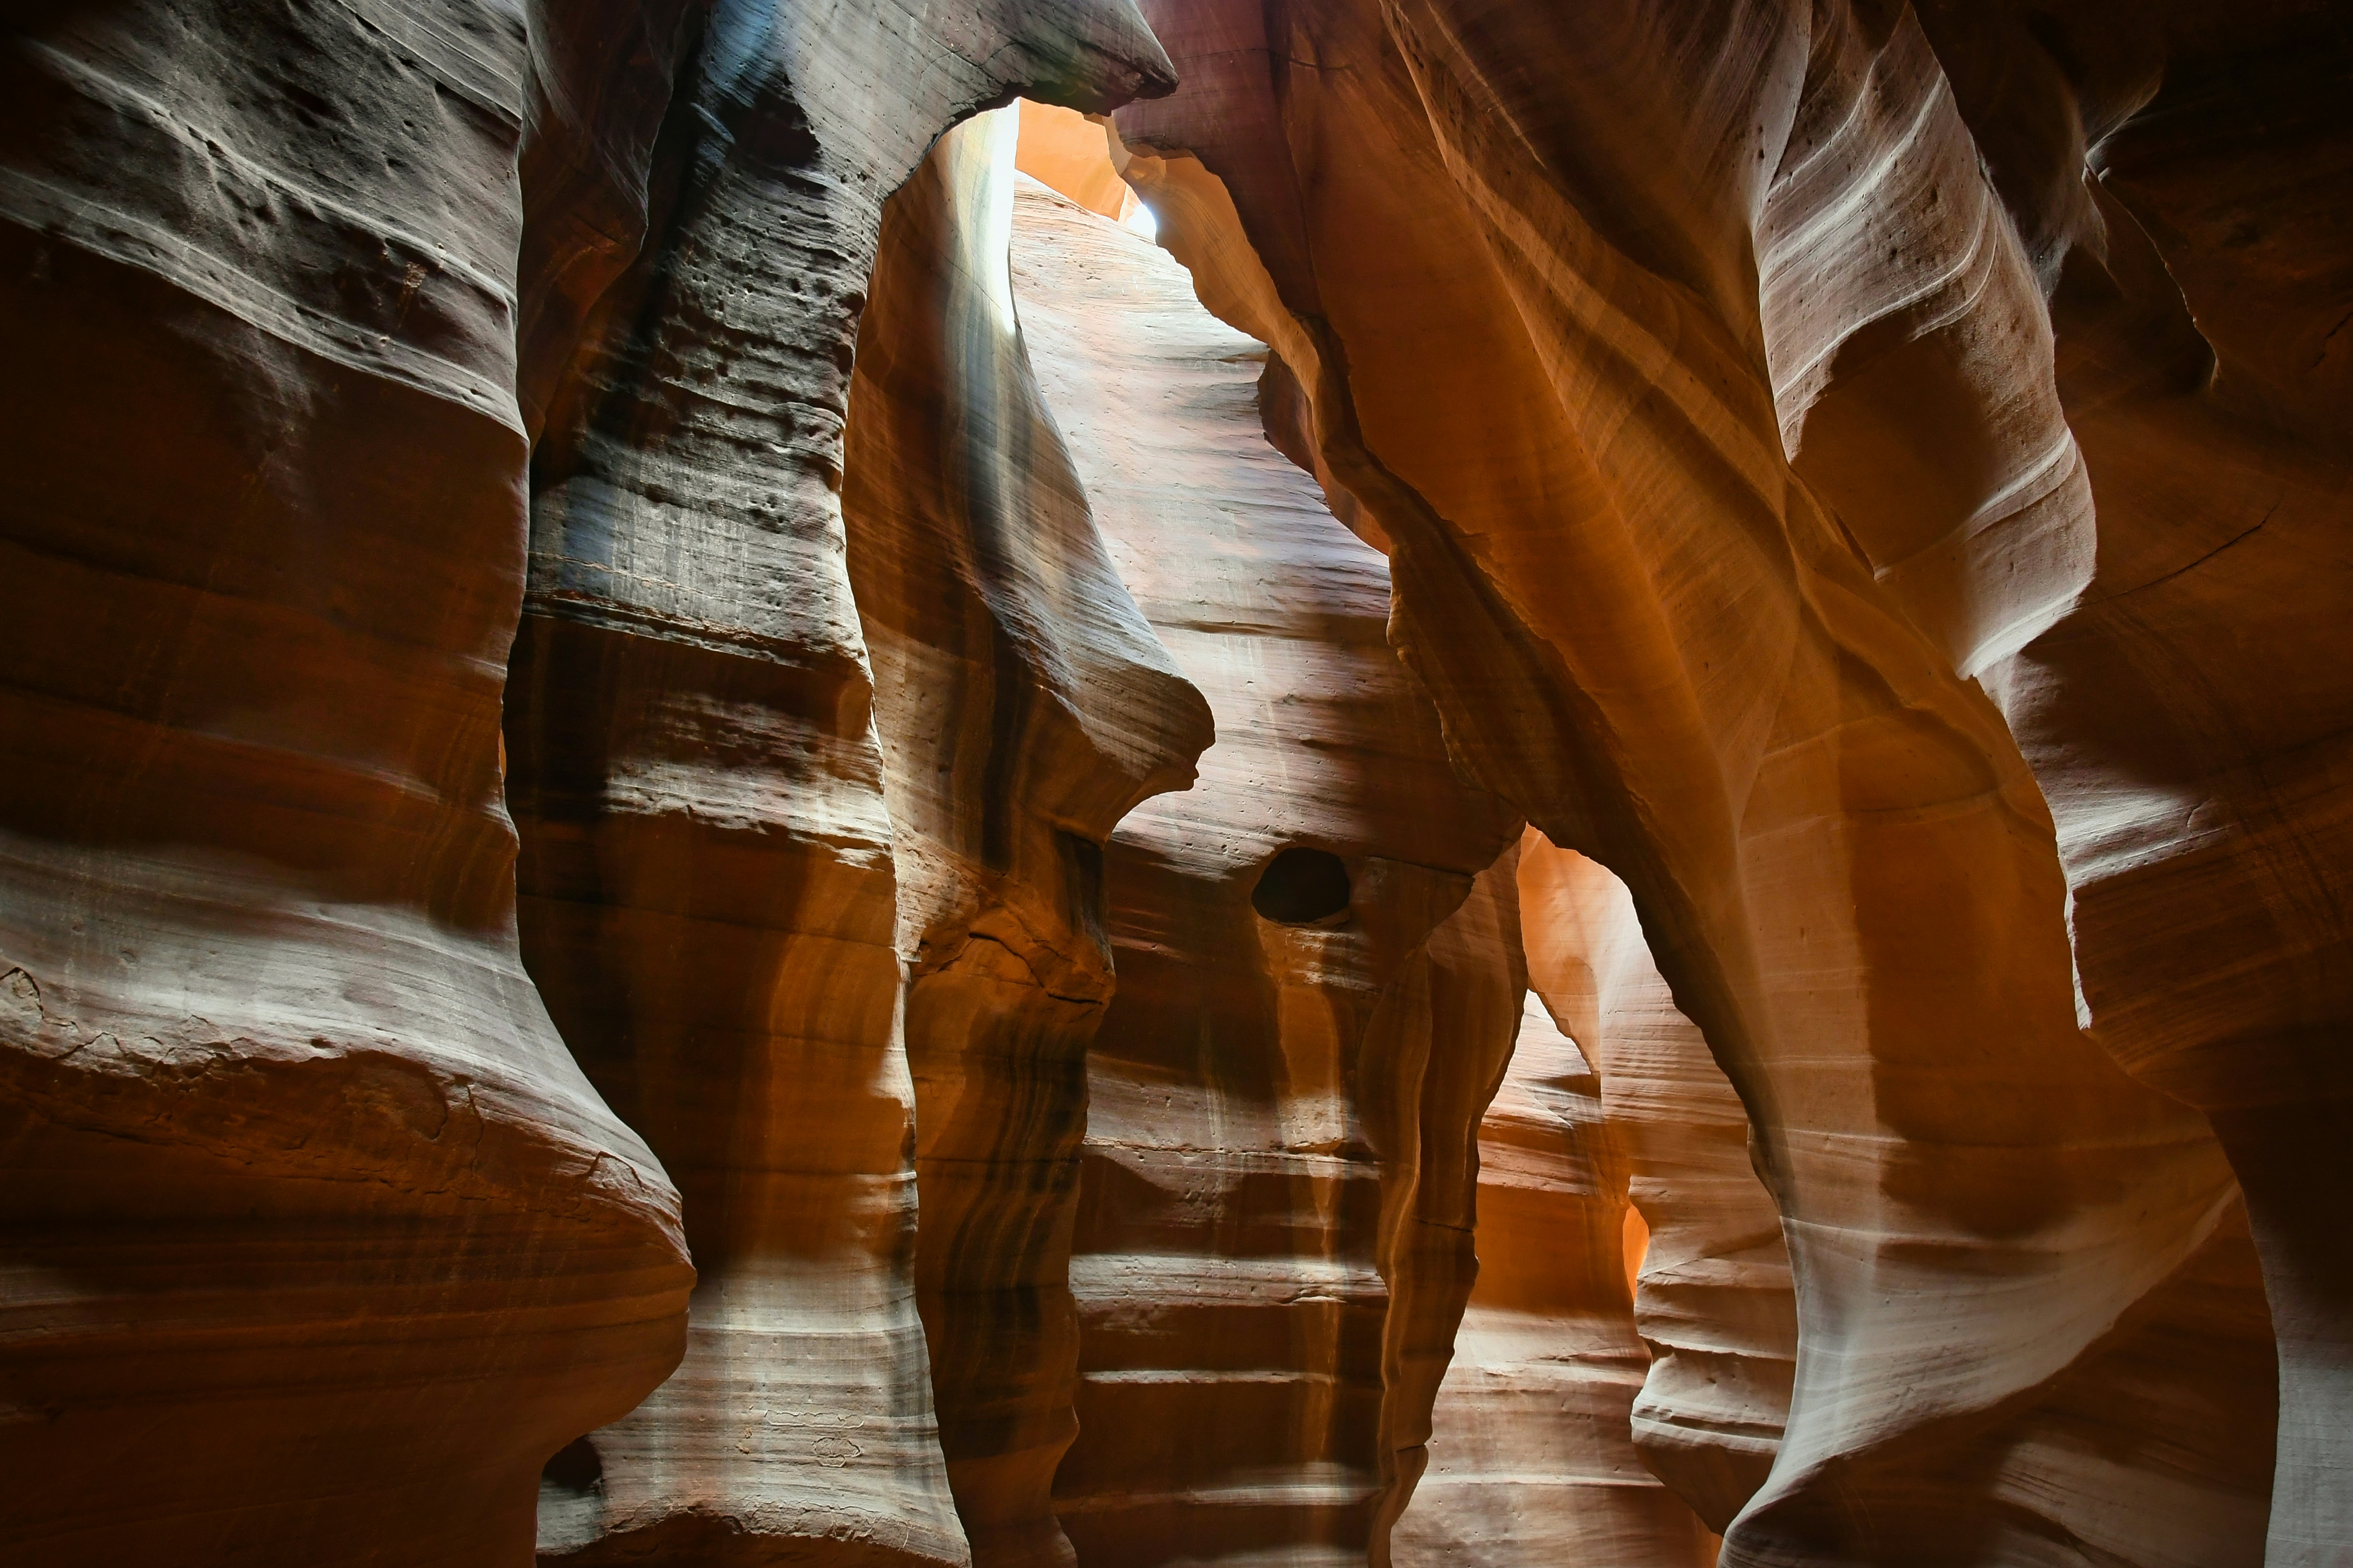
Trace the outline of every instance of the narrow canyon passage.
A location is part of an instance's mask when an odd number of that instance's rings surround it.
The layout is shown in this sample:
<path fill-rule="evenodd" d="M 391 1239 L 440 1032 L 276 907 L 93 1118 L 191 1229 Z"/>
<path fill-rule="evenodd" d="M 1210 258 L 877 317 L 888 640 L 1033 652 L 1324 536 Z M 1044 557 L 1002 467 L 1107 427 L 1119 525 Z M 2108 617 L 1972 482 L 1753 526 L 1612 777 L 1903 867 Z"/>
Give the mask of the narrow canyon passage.
<path fill-rule="evenodd" d="M 2353 23 L 2326 0 L 47 0 L 0 9 L 0 1505 L 8 1568 L 2353 1568 Z"/>
<path fill-rule="evenodd" d="M 1137 234 L 1028 182 L 1015 199 L 1012 264 L 1025 340 L 1115 562 L 1170 655 L 1208 700 L 1218 731 L 1195 786 L 1131 812 L 1106 847 L 1110 930 L 1121 982 L 1089 1055 L 1088 1149 L 1071 1269 L 1081 1312 L 1079 1436 L 1057 1482 L 1056 1505 L 1082 1563 L 1358 1562 L 1411 1488 L 1436 1370 L 1471 1279 L 1465 1226 L 1475 1170 L 1455 1102 L 1482 1103 L 1512 1045 L 1520 986 L 1506 852 L 1519 827 L 1507 805 L 1461 784 L 1447 763 L 1435 713 L 1386 647 L 1386 565 L 1328 511 L 1313 481 L 1266 442 L 1261 407 L 1265 347 L 1210 318 L 1180 265 Z M 1306 855 L 1337 860 L 1328 896 L 1284 895 L 1272 883 Z"/>

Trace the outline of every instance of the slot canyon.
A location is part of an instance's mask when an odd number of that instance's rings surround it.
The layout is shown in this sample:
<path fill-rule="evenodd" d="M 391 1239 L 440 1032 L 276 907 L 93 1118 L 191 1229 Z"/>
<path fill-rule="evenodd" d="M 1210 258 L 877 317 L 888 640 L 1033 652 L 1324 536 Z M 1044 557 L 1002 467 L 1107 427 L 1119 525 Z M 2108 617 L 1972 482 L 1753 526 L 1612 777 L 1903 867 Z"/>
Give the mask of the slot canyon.
<path fill-rule="evenodd" d="M 0 1564 L 70 1568 L 2353 1568 L 2353 5 L 2332 0 L 7 0 L 0 62 L 0 560 L 17 596 L 0 649 Z"/>

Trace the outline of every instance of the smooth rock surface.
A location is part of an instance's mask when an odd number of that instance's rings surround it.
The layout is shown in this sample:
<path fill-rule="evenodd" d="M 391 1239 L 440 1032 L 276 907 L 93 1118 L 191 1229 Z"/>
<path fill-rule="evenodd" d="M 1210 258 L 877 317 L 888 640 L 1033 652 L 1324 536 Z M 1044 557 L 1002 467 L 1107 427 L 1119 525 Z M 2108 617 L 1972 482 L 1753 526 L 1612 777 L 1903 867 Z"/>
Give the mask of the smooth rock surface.
<path fill-rule="evenodd" d="M 2343 610 L 2353 584 L 2353 33 L 2334 0 L 26 0 L 0 16 L 0 545 L 12 594 L 0 685 L 0 1561 L 506 1568 L 545 1561 L 837 1565 L 1695 1562 L 1857 1568 L 2336 1568 L 2353 1560 L 2352 679 Z"/>
<path fill-rule="evenodd" d="M 1631 1423 L 1641 1459 L 1715 1526 L 1731 1520 L 1767 1478 L 1786 1415 L 1797 1326 L 1788 1257 L 1770 1203 L 1747 1160 L 1746 1115 L 1696 1030 L 1675 1010 L 1650 958 L 1628 889 L 1604 868 L 1532 833 L 1522 847 L 1521 879 L 1531 981 L 1574 1032 L 1597 1043 L 1607 1130 L 1630 1151 L 1633 1195 L 1651 1221 L 1633 1317 L 1654 1357 Z M 1881 1496 L 1858 1486 L 1849 1502 L 1859 1518 L 1921 1534 L 1931 1518 L 1940 1561 L 2117 1561 L 2172 1565 L 2260 1562 L 2271 1472 L 2272 1353 L 2261 1281 L 2242 1212 L 2233 1204 L 2205 1245 L 2137 1305 L 2119 1331 L 2001 1418 L 1943 1441 L 1935 1458 Z"/>
<path fill-rule="evenodd" d="M 2353 1086 L 2343 1045 L 2353 1024 L 2353 931 L 2340 893 L 2353 853 L 2353 679 L 2343 614 L 2353 566 L 2353 235 L 2337 193 L 2353 173 L 2353 130 L 2343 112 L 2353 61 L 2342 16 L 2325 6 L 2170 7 L 2158 25 L 2117 26 L 2111 7 L 2073 8 L 2051 43 L 2020 43 L 2024 19 L 1997 12 L 1938 37 L 1974 128 L 2007 155 L 1994 165 L 2024 228 L 2052 233 L 2057 386 L 2088 466 L 2100 523 L 2096 570 L 2073 610 L 1988 679 L 2052 806 L 2068 880 L 2081 1011 L 2092 1034 L 2137 1076 L 2209 1112 L 2244 1187 L 2278 1342 L 2279 1435 L 2267 1561 L 2283 1568 L 2353 1558 L 2353 1268 L 2341 1239 L 2353 1220 Z"/>
<path fill-rule="evenodd" d="M 1633 1408 L 1651 1361 L 1637 1332 L 1626 1243 L 1629 1164 L 1622 1137 L 1605 1119 L 1601 1079 L 1530 989 L 1506 1079 L 1481 1124 L 1476 1244 L 1479 1271 L 1432 1417 L 1431 1461 L 1395 1532 L 1395 1562 L 1402 1567 L 1512 1568 L 1536 1563 L 1602 1562 L 1631 1568 L 1694 1568 L 1713 1562 L 1714 1539 L 1690 1508 L 1647 1472 L 1634 1447 Z"/>
<path fill-rule="evenodd" d="M 1019 127 L 1016 148 L 1017 169 L 1088 209 L 1113 219 L 1125 220 L 1134 213 L 1138 202 L 1133 189 L 1119 174 L 1110 157 L 1110 129 L 1097 118 L 1091 119 L 1073 110 L 1025 99 L 1017 105 Z"/>
<path fill-rule="evenodd" d="M 1165 58 L 1123 0 L 918 7 L 716 6 L 682 68 L 652 166 L 645 251 L 586 318 L 594 327 L 554 379 L 533 467 L 533 566 L 509 717 L 526 962 L 588 1074 L 678 1171 L 701 1279 L 681 1371 L 627 1419 L 588 1436 L 548 1478 L 541 1555 L 585 1563 L 676 1552 L 714 1561 L 965 1562 L 970 1554 L 944 1468 L 916 1292 L 914 1089 L 906 1058 L 898 881 L 870 668 L 847 568 L 840 495 L 852 357 L 888 195 L 910 176 L 940 131 L 1023 88 L 1093 109 L 1168 85 Z"/>
<path fill-rule="evenodd" d="M 1643 1461 L 1720 1534 L 1767 1479 L 1787 1416 L 1798 1341 L 1794 1296 L 1779 1215 L 1750 1162 L 1747 1115 L 1698 1030 L 1677 1010 L 1652 961 L 1626 886 L 1601 866 L 1531 831 L 1522 844 L 1519 879 L 1531 986 L 1575 1039 L 1591 1048 L 1597 1106 L 1646 1233 L 1631 1319 L 1651 1352 L 1641 1395 L 1630 1410 L 1631 1438 Z"/>
<path fill-rule="evenodd" d="M 1052 1476 L 1072 1436 L 1079 1329 L 1067 1279 L 1087 1099 L 1084 1055 L 1114 986 L 1105 926 L 1103 840 L 1136 800 L 1193 783 L 1193 760 L 1213 738 L 1206 703 L 1182 679 L 1114 574 L 1026 359 L 1008 275 L 1018 113 L 1006 109 L 952 130 L 888 206 L 850 398 L 844 498 L 849 571 L 871 660 L 897 887 L 896 948 L 907 974 L 902 1033 L 914 1090 L 918 1208 L 915 1274 L 948 1479 L 980 1568 L 1071 1561 L 1049 1501 Z"/>
<path fill-rule="evenodd" d="M 1016 200 L 1014 282 L 1030 355 L 1119 571 L 1178 666 L 1208 699 L 1219 730 L 1194 790 L 1145 802 L 1112 836 L 1105 862 L 1118 986 L 1087 1062 L 1092 1094 L 1071 1280 L 1081 1318 L 1080 1434 L 1055 1482 L 1056 1506 L 1082 1563 L 1377 1561 L 1424 1460 L 1430 1411 L 1470 1282 L 1476 1126 L 1518 1026 L 1520 990 L 1509 864 L 1488 870 L 1518 836 L 1516 818 L 1454 777 L 1430 708 L 1385 645 L 1382 561 L 1325 511 L 1312 482 L 1264 440 L 1259 386 L 1265 350 L 1202 310 L 1186 272 L 1136 235 L 1026 182 Z"/>
<path fill-rule="evenodd" d="M 678 1361 L 689 1270 L 670 1180 L 574 1066 L 519 961 L 499 731 L 501 689 L 524 577 L 526 425 L 518 406 L 517 299 L 548 284 L 523 233 L 561 131 L 531 107 L 581 85 L 552 53 L 541 7 L 442 3 L 338 7 L 143 4 L 12 6 L 0 52 L 0 310 L 9 476 L 0 541 L 17 605 L 0 635 L 0 1556 L 14 1563 L 516 1564 L 528 1557 L 539 1468 L 573 1434 L 623 1414 Z"/>
<path fill-rule="evenodd" d="M 1979 192 L 1964 124 L 1908 11 L 1736 5 L 1543 9 L 1335 1 L 1293 6 L 1147 6 L 1186 81 L 1177 96 L 1115 117 L 1163 238 L 1205 279 L 1204 299 L 1281 353 L 1304 393 L 1309 458 L 1391 547 L 1397 643 L 1445 715 L 1450 748 L 1473 776 L 1628 881 L 1660 968 L 1743 1098 L 1789 1245 L 1799 1333 L 1792 1401 L 1773 1470 L 1726 1535 L 1726 1563 L 1975 1560 L 2036 1536 L 1957 1539 L 1945 1518 L 1985 1514 L 1980 1477 L 1946 1462 L 1949 1434 L 2001 1420 L 2119 1334 L 2232 1213 L 2236 1186 L 2205 1119 L 2130 1080 L 2076 1027 L 2061 862 L 2038 783 L 1971 673 L 2047 628 L 2093 569 L 2084 483 L 2053 395 L 2031 257 Z M 1905 394 L 1946 421 L 1957 470 L 1926 476 L 1910 510 L 1844 520 L 1823 502 L 1836 446 L 1790 416 L 1847 395 L 1804 380 L 1819 352 L 1852 355 L 1874 322 L 1926 364 L 1901 374 Z M 1788 275 L 1828 300 L 1767 286 L 1789 245 L 1817 256 Z M 1943 305 L 1915 283 L 1978 278 Z"/>

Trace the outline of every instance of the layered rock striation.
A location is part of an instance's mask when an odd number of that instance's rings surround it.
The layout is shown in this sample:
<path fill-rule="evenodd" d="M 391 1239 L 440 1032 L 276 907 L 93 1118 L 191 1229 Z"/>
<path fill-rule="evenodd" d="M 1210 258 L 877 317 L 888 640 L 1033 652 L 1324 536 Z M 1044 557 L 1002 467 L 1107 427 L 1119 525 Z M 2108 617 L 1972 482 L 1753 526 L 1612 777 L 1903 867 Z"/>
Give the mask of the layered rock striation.
<path fill-rule="evenodd" d="M 2267 1562 L 2321 1564 L 2353 1552 L 2353 1279 L 2343 1247 L 2353 1125 L 2341 1043 L 2353 1016 L 2353 969 L 2340 887 L 2353 851 L 2347 742 L 2353 694 L 2343 653 L 2353 400 L 2353 254 L 2337 191 L 2353 166 L 2353 139 L 2341 110 L 2353 58 L 2343 18 L 2325 7 L 2267 5 L 2227 10 L 2183 5 L 2129 27 L 2104 7 L 2073 7 L 2037 36 L 2029 15 L 1940 16 L 1931 35 L 2021 230 L 2043 237 L 2059 395 L 2090 474 L 2100 538 L 2090 582 L 2070 611 L 1987 678 L 2052 805 L 2067 876 L 2081 1012 L 2094 1037 L 2138 1077 L 2208 1112 L 2244 1186 L 2278 1344 L 2280 1420 Z"/>
<path fill-rule="evenodd" d="M 978 0 L 783 7 L 744 0 L 49 4 L 13 6 L 0 33 L 0 290 L 12 616 L 0 639 L 0 1556 L 12 1563 L 1114 1564 L 1612 1560 L 1725 1563 L 2318 1567 L 2353 1554 L 2353 1107 L 2347 669 L 2352 37 L 2325 3 L 1809 0 Z"/>
<path fill-rule="evenodd" d="M 2076 1026 L 2064 913 L 2068 890 L 2038 781 L 1974 677 L 2043 631 L 2082 591 L 2094 564 L 2087 483 L 2054 392 L 2034 261 L 1969 150 L 1969 132 L 1914 16 L 1904 8 L 1620 7 L 1581 13 L 1336 3 L 1151 9 L 1187 85 L 1171 100 L 1121 113 L 1128 167 L 1219 312 L 1272 344 L 1303 390 L 1303 456 L 1390 546 L 1398 647 L 1435 696 L 1453 753 L 1474 777 L 1626 879 L 1661 969 L 1741 1095 L 1789 1247 L 1799 1334 L 1790 1410 L 1771 1473 L 1728 1529 L 1726 1562 L 1976 1560 L 2060 1537 L 2064 1506 L 1992 1506 L 1993 1481 L 1947 1460 L 1948 1445 L 2029 1406 L 2137 1323 L 2229 1220 L 2235 1184 L 2206 1119 L 2125 1076 Z M 1862 430 L 1941 419 L 1940 467 L 1872 468 L 1878 435 L 1829 435 L 1837 406 Z M 2263 1441 L 2261 1401 L 2238 1405 L 2236 1441 Z M 1887 385 L 1841 379 L 1883 348 Z M 2132 1550 L 2158 1552 L 2167 1526 L 2147 1520 Z"/>
<path fill-rule="evenodd" d="M 1507 1077 L 1481 1124 L 1476 1239 L 1479 1271 L 1432 1416 L 1431 1461 L 1395 1532 L 1395 1563 L 1487 1568 L 1542 1562 L 1589 1561 L 1672 1568 L 1713 1562 L 1713 1539 L 1688 1505 L 1650 1474 L 1637 1452 L 1637 1397 L 1652 1365 L 1636 1331 L 1631 1275 L 1641 1254 L 1630 1251 L 1629 1173 L 1624 1137 L 1605 1117 L 1601 1077 L 1551 1017 L 1540 991 L 1529 990 Z"/>
<path fill-rule="evenodd" d="M 1521 877 L 1531 982 L 1577 1036 L 1596 1042 L 1606 1128 L 1628 1151 L 1631 1195 L 1649 1223 L 1633 1319 L 1652 1352 L 1648 1379 L 1631 1414 L 1633 1441 L 1646 1465 L 1720 1530 L 1766 1481 L 1786 1416 L 1797 1328 L 1788 1256 L 1770 1201 L 1749 1163 L 1744 1110 L 1694 1027 L 1674 1008 L 1647 952 L 1628 889 L 1601 866 L 1532 835 L 1522 850 Z M 2262 1562 L 2264 1505 L 2271 1477 L 2273 1351 L 2245 1215 L 2234 1203 L 2203 1246 L 2137 1304 L 2116 1333 L 1997 1420 L 1948 1434 L 1936 1447 L 1931 1483 L 1877 1507 L 1941 1514 L 1941 1560 L 1980 1561 L 1998 1552 L 2180 1565 Z"/>
<path fill-rule="evenodd" d="M 536 6 L 46 5 L 12 8 L 0 57 L 0 282 L 11 476 L 0 540 L 22 605 L 0 635 L 0 721 L 10 763 L 0 786 L 0 1556 L 24 1564 L 266 1562 L 512 1564 L 528 1555 L 540 1465 L 575 1434 L 624 1414 L 677 1363 L 689 1271 L 676 1191 L 647 1143 L 600 1101 L 566 1051 L 517 954 L 512 829 L 501 800 L 501 696 L 523 584 L 527 440 L 517 301 L 549 289 L 556 262 L 526 242 L 526 212 L 586 138 L 626 165 L 651 127 L 586 108 L 601 89 L 645 89 L 645 70 L 551 45 L 572 24 L 664 29 L 659 10 L 594 5 L 554 23 Z M 556 99 L 582 106 L 595 129 L 541 112 Z"/>
<path fill-rule="evenodd" d="M 1262 346 L 1209 318 L 1183 269 L 1136 236 L 1032 184 L 1016 200 L 1013 281 L 1030 355 L 1117 565 L 1145 616 L 1216 715 L 1218 737 L 1193 790 L 1145 803 L 1112 836 L 1104 862 L 1118 984 L 1088 1060 L 1091 1098 L 1071 1280 L 1081 1315 L 1079 1434 L 1055 1484 L 1056 1507 L 1081 1563 L 1350 1562 L 1378 1554 L 1424 1461 L 1430 1408 L 1470 1282 L 1475 1127 L 1517 1029 L 1521 989 L 1508 863 L 1491 870 L 1519 830 L 1508 809 L 1458 782 L 1445 758 L 1433 713 L 1385 646 L 1382 560 L 1326 511 L 1311 481 L 1263 438 Z"/>
<path fill-rule="evenodd" d="M 1788 1407 L 1798 1337 L 1788 1256 L 1778 1211 L 1751 1163 L 1747 1114 L 1697 1029 L 1677 1010 L 1651 959 L 1626 886 L 1598 863 L 1551 844 L 1532 829 L 1522 846 L 1519 876 L 1530 984 L 1552 1016 L 1592 1053 L 1582 1071 L 1593 1083 L 1566 1083 L 1561 1092 L 1592 1095 L 1595 1105 L 1576 1104 L 1577 1149 L 1598 1199 L 1611 1191 L 1603 1177 L 1614 1170 L 1640 1219 L 1642 1247 L 1630 1319 L 1650 1352 L 1640 1397 L 1628 1412 L 1631 1440 L 1651 1472 L 1661 1477 L 1719 1534 L 1764 1483 L 1778 1448 Z"/>
<path fill-rule="evenodd" d="M 1193 760 L 1213 739 L 1207 705 L 1182 679 L 1114 574 L 1026 358 L 1008 273 L 1018 114 L 1007 109 L 951 131 L 887 208 L 849 403 L 844 499 L 849 570 L 871 666 L 897 889 L 896 948 L 907 975 L 902 1029 L 914 1092 L 918 1226 L 914 1273 L 949 1482 L 977 1565 L 1069 1562 L 1049 1500 L 1052 1476 L 1072 1436 L 1078 1327 L 1067 1278 L 1087 1100 L 1085 1053 L 1114 986 L 1105 928 L 1104 839 L 1136 800 L 1193 783 Z"/>
<path fill-rule="evenodd" d="M 533 456 L 533 565 L 510 712 L 526 961 L 589 1076 L 679 1173 L 701 1277 L 681 1370 L 628 1419 L 596 1433 L 550 1474 L 542 1557 L 591 1563 L 666 1552 L 759 1562 L 798 1551 L 850 1562 L 965 1562 L 970 1552 L 943 1460 L 916 1289 L 915 1090 L 905 1047 L 911 1005 L 901 960 L 902 901 L 873 677 L 848 569 L 841 495 L 852 362 L 889 194 L 909 178 L 941 130 L 1024 87 L 1097 109 L 1169 83 L 1164 57 L 1123 3 L 822 13 L 723 3 L 708 13 L 668 106 L 649 181 L 644 249 L 599 301 L 548 395 L 548 426 Z M 911 718 L 935 748 L 990 733 L 978 708 Z M 971 483 L 946 449 L 914 454 L 951 494 Z M 991 810 L 1029 785 L 1013 736 Z M 1100 789 L 1114 802 L 1176 761 L 1165 756 Z M 962 331 L 930 297 L 900 304 L 934 331 Z M 899 796 L 920 833 L 923 779 Z"/>

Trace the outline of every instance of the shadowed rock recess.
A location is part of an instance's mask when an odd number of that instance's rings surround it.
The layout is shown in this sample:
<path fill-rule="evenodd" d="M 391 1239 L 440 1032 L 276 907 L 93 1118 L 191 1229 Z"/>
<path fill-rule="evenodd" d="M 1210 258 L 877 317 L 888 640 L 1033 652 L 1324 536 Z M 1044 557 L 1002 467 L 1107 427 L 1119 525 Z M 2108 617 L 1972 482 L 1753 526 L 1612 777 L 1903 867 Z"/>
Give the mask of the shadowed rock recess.
<path fill-rule="evenodd" d="M 2353 16 L 2317 0 L 26 0 L 0 7 L 0 1563 L 65 1568 L 2353 1568 Z"/>

